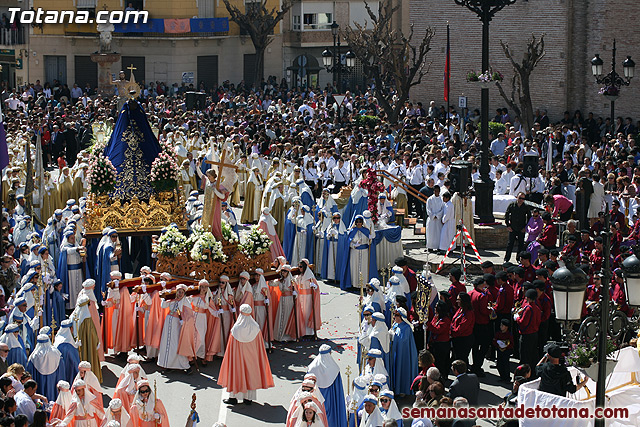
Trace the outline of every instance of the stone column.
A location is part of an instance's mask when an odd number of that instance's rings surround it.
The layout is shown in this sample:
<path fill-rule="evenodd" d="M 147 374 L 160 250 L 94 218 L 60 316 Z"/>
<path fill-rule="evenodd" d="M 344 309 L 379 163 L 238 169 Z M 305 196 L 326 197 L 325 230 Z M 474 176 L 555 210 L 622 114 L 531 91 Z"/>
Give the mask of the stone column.
<path fill-rule="evenodd" d="M 114 86 L 112 82 L 111 67 L 113 63 L 120 61 L 121 55 L 117 53 L 94 53 L 90 55 L 92 61 L 98 64 L 98 89 L 100 95 L 114 95 Z"/>

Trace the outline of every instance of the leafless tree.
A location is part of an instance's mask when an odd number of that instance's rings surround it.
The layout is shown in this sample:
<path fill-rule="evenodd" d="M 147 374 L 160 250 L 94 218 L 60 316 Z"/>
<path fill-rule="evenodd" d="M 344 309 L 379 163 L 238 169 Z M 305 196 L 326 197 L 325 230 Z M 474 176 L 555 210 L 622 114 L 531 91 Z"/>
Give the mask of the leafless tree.
<path fill-rule="evenodd" d="M 534 35 L 527 41 L 527 49 L 520 64 L 515 61 L 513 53 L 506 42 L 501 41 L 501 45 L 505 55 L 510 61 L 514 71 L 514 75 L 511 80 L 511 93 L 508 97 L 499 81 L 497 85 L 500 94 L 507 103 L 512 111 L 520 117 L 527 136 L 530 136 L 531 131 L 534 121 L 534 114 L 530 91 L 530 81 L 531 75 L 534 70 L 546 53 L 544 49 L 544 34 L 542 34 L 539 39 Z"/>
<path fill-rule="evenodd" d="M 430 49 L 430 44 L 434 33 L 432 29 L 428 27 L 423 38 L 418 45 L 413 45 L 414 29 L 412 24 L 408 36 L 404 35 L 401 29 L 392 27 L 392 17 L 400 6 L 392 7 L 390 0 L 379 2 L 378 14 L 374 13 L 365 0 L 365 6 L 371 21 L 372 27 L 368 28 L 368 22 L 363 25 L 356 23 L 346 28 L 343 34 L 348 43 L 351 50 L 362 64 L 365 76 L 375 84 L 375 95 L 379 104 L 389 120 L 393 122 L 397 120 L 401 110 L 408 99 L 410 90 L 414 86 L 420 84 L 428 69 L 425 65 L 426 56 Z"/>
<path fill-rule="evenodd" d="M 267 9 L 267 0 L 261 0 L 253 2 L 242 3 L 247 8 L 244 11 L 231 4 L 229 0 L 223 0 L 227 10 L 230 16 L 230 20 L 234 22 L 245 32 L 250 36 L 256 52 L 256 67 L 255 71 L 254 84 L 258 85 L 264 76 L 264 54 L 267 47 L 273 40 L 271 36 L 276 26 L 283 18 L 292 6 L 292 0 L 283 0 L 279 8 Z"/>

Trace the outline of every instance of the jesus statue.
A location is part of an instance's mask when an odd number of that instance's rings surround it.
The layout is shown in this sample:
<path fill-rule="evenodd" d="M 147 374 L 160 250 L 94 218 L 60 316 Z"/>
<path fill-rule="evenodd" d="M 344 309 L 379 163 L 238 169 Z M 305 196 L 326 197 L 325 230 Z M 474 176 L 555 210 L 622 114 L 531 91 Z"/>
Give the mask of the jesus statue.
<path fill-rule="evenodd" d="M 207 230 L 210 226 L 211 232 L 218 241 L 223 241 L 221 222 L 221 202 L 226 201 L 229 195 L 229 191 L 217 180 L 217 172 L 212 168 L 205 173 L 206 182 L 204 196 L 204 209 L 202 223 L 205 230 Z"/>

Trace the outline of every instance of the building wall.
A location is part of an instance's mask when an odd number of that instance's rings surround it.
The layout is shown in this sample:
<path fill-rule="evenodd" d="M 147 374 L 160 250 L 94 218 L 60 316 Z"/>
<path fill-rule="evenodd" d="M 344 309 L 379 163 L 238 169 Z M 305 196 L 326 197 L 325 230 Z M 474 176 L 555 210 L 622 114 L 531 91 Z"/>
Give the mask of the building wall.
<path fill-rule="evenodd" d="M 183 72 L 194 72 L 196 81 L 198 81 L 197 70 L 197 57 L 201 55 L 218 55 L 218 83 L 228 80 L 237 85 L 242 79 L 244 54 L 251 54 L 255 52 L 250 38 L 237 36 L 214 39 L 188 39 L 162 40 L 151 38 L 134 39 L 128 38 L 114 38 L 113 49 L 124 56 L 144 56 L 146 76 L 140 76 L 134 72 L 137 81 L 163 81 L 169 84 L 181 82 Z M 45 82 L 44 55 L 63 55 L 67 57 L 67 83 L 71 86 L 76 80 L 74 65 L 74 55 L 88 55 L 96 51 L 98 44 L 97 38 L 79 37 L 43 36 L 31 38 L 31 48 L 37 54 L 31 57 L 31 81 L 38 79 Z M 282 76 L 282 62 L 281 35 L 277 35 L 265 55 L 265 77 L 271 74 Z M 111 71 L 117 73 L 122 65 L 118 62 L 113 64 Z"/>
<path fill-rule="evenodd" d="M 509 87 L 513 72 L 501 48 L 500 40 L 508 41 L 517 61 L 521 61 L 528 37 L 545 33 L 546 54 L 532 76 L 531 88 L 534 107 L 547 108 L 552 118 L 566 109 L 566 69 L 565 65 L 567 54 L 567 1 L 553 0 L 537 0 L 528 2 L 520 1 L 498 12 L 490 24 L 490 65 L 494 71 L 500 71 L 505 77 L 505 85 Z M 426 27 L 430 27 L 436 31 L 431 43 L 431 50 L 427 56 L 428 73 L 421 84 L 413 89 L 410 98 L 426 105 L 433 99 L 439 105 L 444 105 L 443 83 L 446 41 L 446 22 L 450 24 L 450 48 L 451 60 L 450 103 L 458 107 L 458 96 L 468 97 L 467 105 L 471 109 L 480 108 L 480 88 L 476 83 L 466 82 L 466 76 L 469 71 L 481 72 L 481 46 L 482 24 L 476 14 L 452 1 L 431 0 L 411 1 L 410 18 L 415 27 L 415 44 L 420 42 Z M 490 88 L 490 114 L 496 109 L 505 105 L 496 88 Z"/>
<path fill-rule="evenodd" d="M 497 13 L 490 25 L 490 66 L 504 74 L 507 88 L 514 73 L 500 46 L 500 40 L 506 40 L 513 51 L 516 59 L 520 63 L 528 39 L 533 33 L 538 37 L 545 33 L 545 56 L 531 76 L 531 91 L 534 108 L 547 108 L 550 118 L 559 120 L 565 110 L 582 110 L 584 116 L 590 110 L 596 115 L 609 116 L 609 102 L 597 93 L 599 88 L 591 74 L 590 59 L 598 52 L 605 62 L 605 73 L 610 70 L 612 38 L 617 37 L 617 71 L 622 74 L 622 61 L 630 54 L 640 63 L 640 30 L 634 22 L 638 3 L 633 0 L 545 0 L 525 1 L 521 0 Z M 428 26 L 436 30 L 427 59 L 429 71 L 422 84 L 412 90 L 411 99 L 427 103 L 431 100 L 444 105 L 443 85 L 446 39 L 446 24 L 449 20 L 451 31 L 451 104 L 457 106 L 459 96 L 467 96 L 470 109 L 480 108 L 480 87 L 466 81 L 468 71 L 481 71 L 481 38 L 482 24 L 474 13 L 452 1 L 432 0 L 412 0 L 410 4 L 410 20 L 416 27 L 416 44 Z M 630 87 L 624 88 L 616 104 L 616 111 L 640 119 L 640 109 L 635 101 L 640 95 L 640 83 L 632 82 Z M 497 108 L 507 105 L 493 87 L 490 91 L 491 114 Z"/>

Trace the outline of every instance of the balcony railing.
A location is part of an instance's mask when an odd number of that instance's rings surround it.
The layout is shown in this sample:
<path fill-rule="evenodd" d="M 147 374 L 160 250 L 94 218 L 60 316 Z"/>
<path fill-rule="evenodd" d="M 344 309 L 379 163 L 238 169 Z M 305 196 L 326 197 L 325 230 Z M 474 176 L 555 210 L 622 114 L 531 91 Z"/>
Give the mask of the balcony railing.
<path fill-rule="evenodd" d="M 115 24 L 114 38 L 130 38 L 134 37 L 155 38 L 205 38 L 228 35 L 229 29 L 229 19 L 225 17 L 223 18 L 202 18 L 180 19 L 149 19 L 147 23 L 132 24 Z M 65 36 L 88 36 L 97 34 L 94 26 L 69 24 L 65 26 Z"/>
<path fill-rule="evenodd" d="M 8 29 L 4 28 L 0 29 L 0 45 L 11 46 L 26 44 L 28 36 L 28 27 L 23 27 L 19 29 Z"/>

